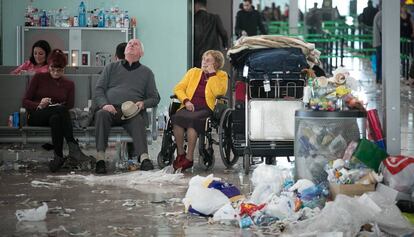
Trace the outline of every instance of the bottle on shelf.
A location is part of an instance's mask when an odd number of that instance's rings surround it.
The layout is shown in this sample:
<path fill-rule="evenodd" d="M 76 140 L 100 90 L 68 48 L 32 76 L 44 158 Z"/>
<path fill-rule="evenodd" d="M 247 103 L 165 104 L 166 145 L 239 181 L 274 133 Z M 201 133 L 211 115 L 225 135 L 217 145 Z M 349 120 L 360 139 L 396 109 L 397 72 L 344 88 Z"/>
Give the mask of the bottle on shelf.
<path fill-rule="evenodd" d="M 62 27 L 62 9 L 58 9 L 55 17 L 55 26 L 58 27 Z"/>
<path fill-rule="evenodd" d="M 70 27 L 70 18 L 66 7 L 63 7 L 62 14 L 61 23 L 61 27 Z"/>
<path fill-rule="evenodd" d="M 48 15 L 47 13 L 48 21 L 48 26 L 54 27 L 55 25 L 55 11 L 53 10 L 48 10 Z"/>
<path fill-rule="evenodd" d="M 87 14 L 87 27 L 93 27 L 93 11 L 88 11 Z"/>
<path fill-rule="evenodd" d="M 43 27 L 47 27 L 48 23 L 48 19 L 47 17 L 46 10 L 43 10 L 39 20 L 40 22 L 40 26 Z"/>
<path fill-rule="evenodd" d="M 98 27 L 105 27 L 105 14 L 102 8 L 99 12 L 98 17 Z"/>
<path fill-rule="evenodd" d="M 125 11 L 123 23 L 124 23 L 123 25 L 125 28 L 129 28 L 130 23 L 130 19 L 128 13 L 128 11 Z"/>
<path fill-rule="evenodd" d="M 82 0 L 79 6 L 79 16 L 78 14 L 79 27 L 85 27 L 87 26 L 86 11 L 86 7 L 83 1 Z"/>
<path fill-rule="evenodd" d="M 105 13 L 105 27 L 107 28 L 111 27 L 111 18 L 110 14 L 108 10 L 106 10 Z"/>
<path fill-rule="evenodd" d="M 29 4 L 26 9 L 25 16 L 25 26 L 33 26 L 35 25 L 33 21 L 33 17 L 34 9 L 32 5 L 32 1 L 30 1 Z"/>

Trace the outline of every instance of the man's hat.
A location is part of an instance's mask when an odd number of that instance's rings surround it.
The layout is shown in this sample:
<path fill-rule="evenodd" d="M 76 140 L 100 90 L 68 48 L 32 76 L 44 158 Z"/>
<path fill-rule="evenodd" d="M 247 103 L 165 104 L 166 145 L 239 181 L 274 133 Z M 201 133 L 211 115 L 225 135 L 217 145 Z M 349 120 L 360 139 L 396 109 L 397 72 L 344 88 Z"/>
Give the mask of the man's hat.
<path fill-rule="evenodd" d="M 138 107 L 134 102 L 130 101 L 127 101 L 122 104 L 121 108 L 123 115 L 121 118 L 123 120 L 127 120 L 133 117 L 139 113 L 140 111 Z"/>

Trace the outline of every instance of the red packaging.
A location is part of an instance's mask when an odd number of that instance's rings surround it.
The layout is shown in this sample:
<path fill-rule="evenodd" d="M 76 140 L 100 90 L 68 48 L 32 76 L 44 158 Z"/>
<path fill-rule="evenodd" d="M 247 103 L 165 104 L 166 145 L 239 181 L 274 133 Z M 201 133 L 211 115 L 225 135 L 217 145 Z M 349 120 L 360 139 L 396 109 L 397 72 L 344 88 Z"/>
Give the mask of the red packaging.
<path fill-rule="evenodd" d="M 370 131 L 370 134 L 375 141 L 377 141 L 383 139 L 383 134 L 381 124 L 379 119 L 378 112 L 376 109 L 372 109 L 367 111 L 367 119 Z"/>

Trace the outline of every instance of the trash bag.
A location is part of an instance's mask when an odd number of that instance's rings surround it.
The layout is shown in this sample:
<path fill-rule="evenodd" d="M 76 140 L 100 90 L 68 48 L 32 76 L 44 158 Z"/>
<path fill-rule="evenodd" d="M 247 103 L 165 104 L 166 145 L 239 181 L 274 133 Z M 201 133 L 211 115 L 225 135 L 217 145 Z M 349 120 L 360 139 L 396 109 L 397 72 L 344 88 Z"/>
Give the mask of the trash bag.
<path fill-rule="evenodd" d="M 384 183 L 394 189 L 401 192 L 410 194 L 414 192 L 414 157 L 402 156 L 390 156 L 383 161 L 383 171 L 382 171 L 384 178 Z"/>
<path fill-rule="evenodd" d="M 265 203 L 268 201 L 272 194 L 279 194 L 282 189 L 284 181 L 283 173 L 277 166 L 262 164 L 260 164 L 253 172 L 251 180 L 254 187 L 255 187 L 250 199 L 250 202 L 257 204 Z"/>

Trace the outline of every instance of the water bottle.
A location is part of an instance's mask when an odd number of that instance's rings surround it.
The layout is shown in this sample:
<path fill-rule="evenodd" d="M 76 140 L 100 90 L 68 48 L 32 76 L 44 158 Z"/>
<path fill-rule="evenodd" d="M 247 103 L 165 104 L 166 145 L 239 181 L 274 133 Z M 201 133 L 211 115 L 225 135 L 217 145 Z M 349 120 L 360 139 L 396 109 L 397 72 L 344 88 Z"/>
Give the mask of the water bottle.
<path fill-rule="evenodd" d="M 98 27 L 105 27 L 105 15 L 103 10 L 101 9 L 98 15 Z"/>
<path fill-rule="evenodd" d="M 86 15 L 86 9 L 85 5 L 83 1 L 82 0 L 79 6 L 79 16 L 78 14 L 79 27 L 86 27 L 87 22 Z"/>
<path fill-rule="evenodd" d="M 125 11 L 124 20 L 124 24 L 123 24 L 125 28 L 129 28 L 130 19 L 129 18 L 128 11 Z"/>
<path fill-rule="evenodd" d="M 109 11 L 106 11 L 105 16 L 105 27 L 107 28 L 111 27 L 111 17 Z"/>
<path fill-rule="evenodd" d="M 87 27 L 93 27 L 93 11 L 89 11 L 88 13 L 87 22 Z"/>
<path fill-rule="evenodd" d="M 43 9 L 42 14 L 40 18 L 40 26 L 42 27 L 46 27 L 47 25 L 47 17 L 46 10 L 44 10 Z"/>

